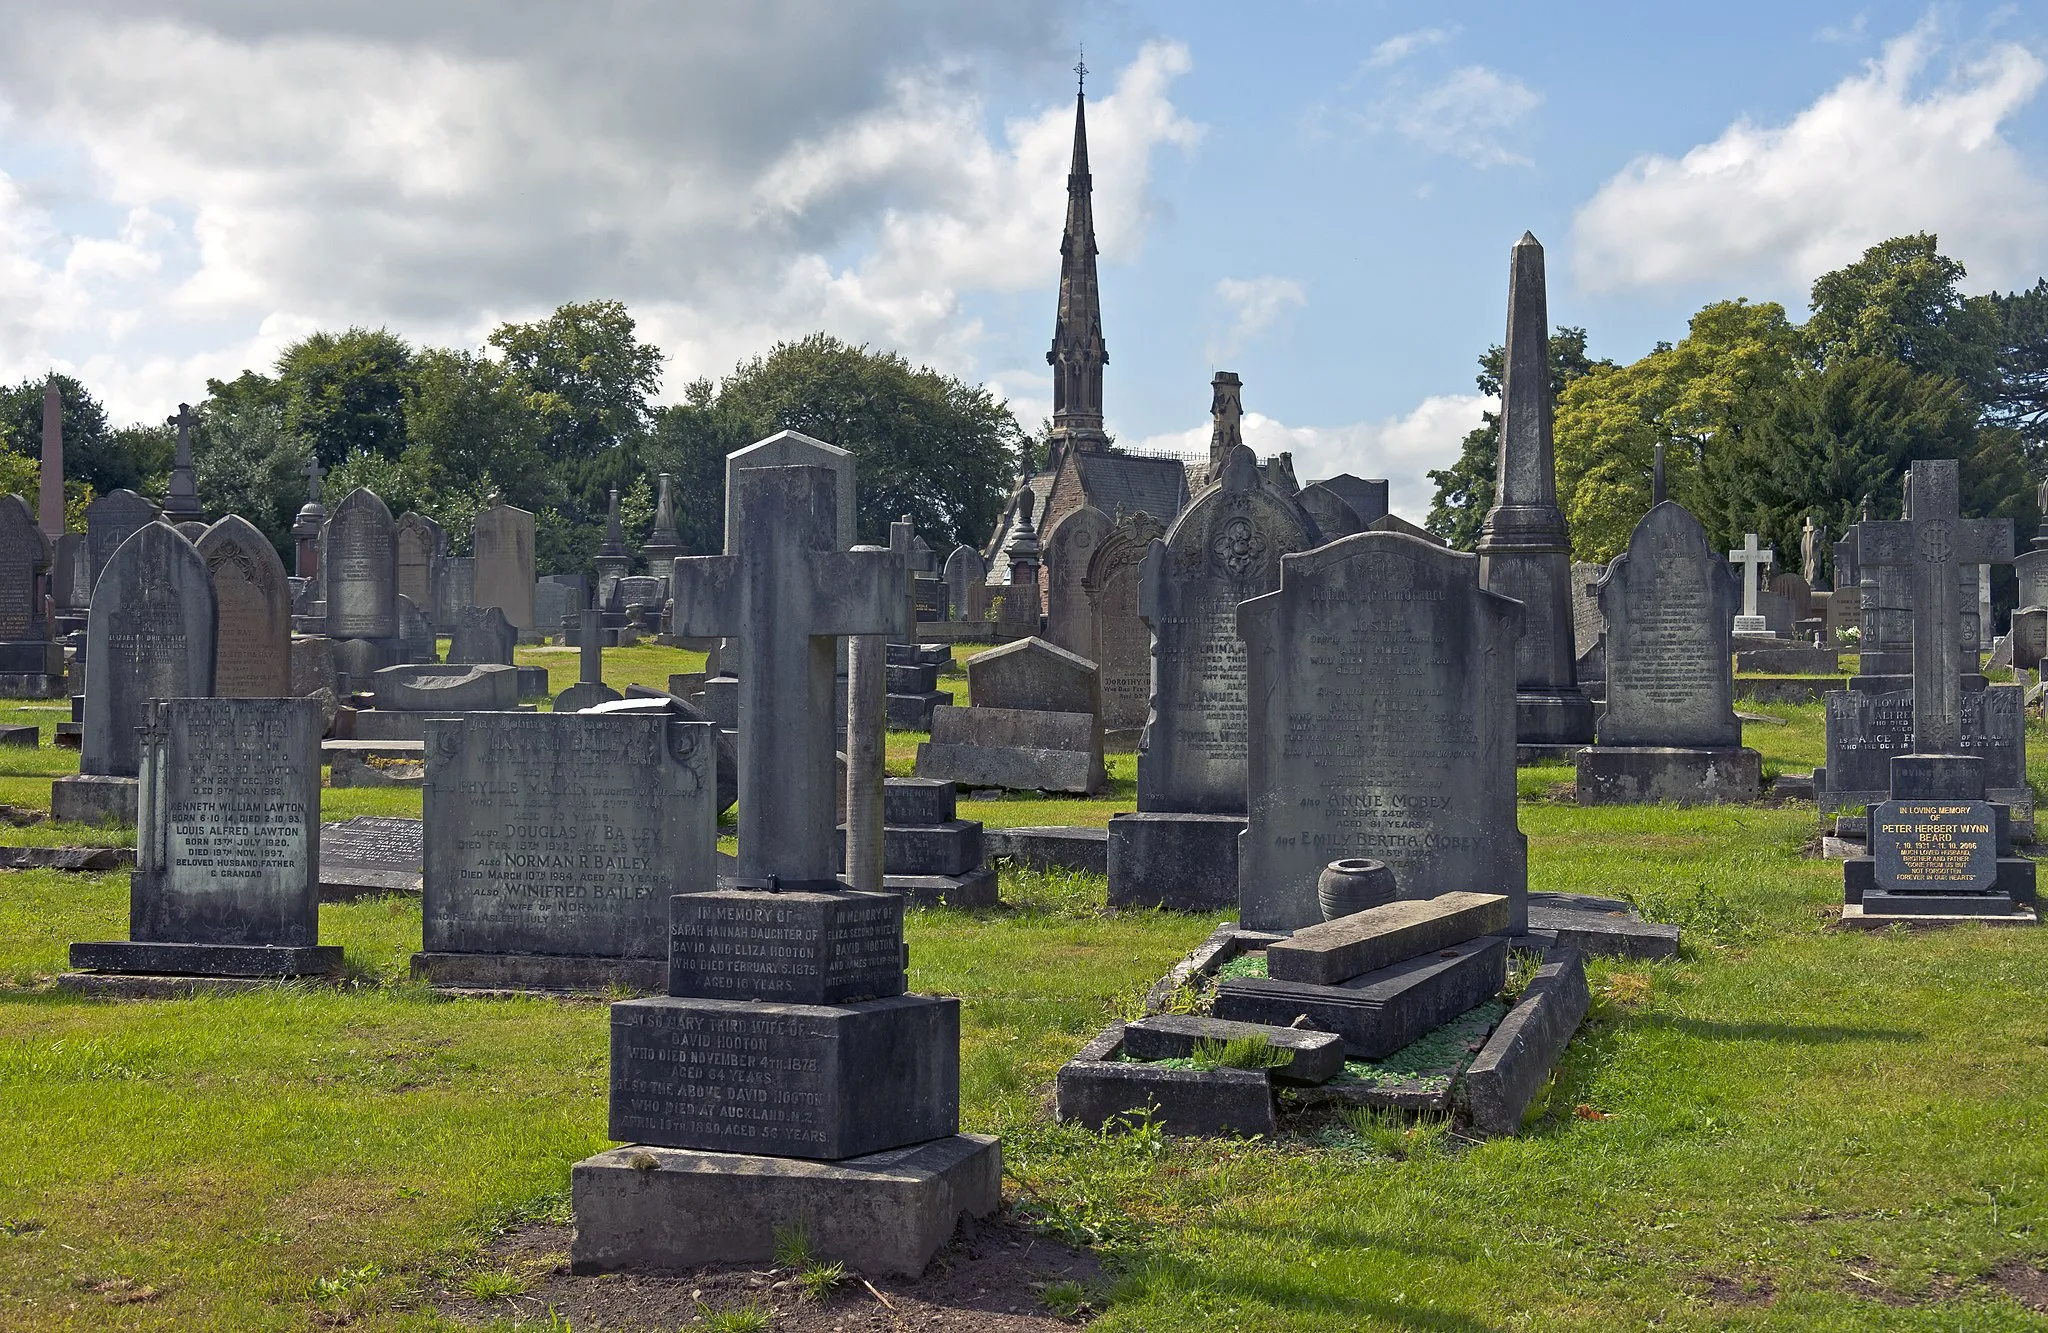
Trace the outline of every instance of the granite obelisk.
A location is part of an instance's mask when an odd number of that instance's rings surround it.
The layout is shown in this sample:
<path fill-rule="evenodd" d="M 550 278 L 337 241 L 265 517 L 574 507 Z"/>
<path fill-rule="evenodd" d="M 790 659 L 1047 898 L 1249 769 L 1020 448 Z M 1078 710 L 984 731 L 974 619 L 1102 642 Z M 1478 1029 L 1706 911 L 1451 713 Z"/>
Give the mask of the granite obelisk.
<path fill-rule="evenodd" d="M 1578 746 L 1593 741 L 1594 708 L 1576 682 L 1568 529 L 1556 500 L 1553 449 L 1553 398 L 1549 375 L 1548 326 L 1543 249 L 1527 232 L 1513 249 L 1504 367 L 1496 501 L 1485 520 L 1477 546 L 1482 586 L 1523 603 L 1527 610 L 1516 649 L 1517 739 L 1519 746 Z"/>
<path fill-rule="evenodd" d="M 39 480 L 38 527 L 53 542 L 65 534 L 64 471 L 60 388 L 53 373 L 46 381 L 43 409 L 41 466 Z"/>

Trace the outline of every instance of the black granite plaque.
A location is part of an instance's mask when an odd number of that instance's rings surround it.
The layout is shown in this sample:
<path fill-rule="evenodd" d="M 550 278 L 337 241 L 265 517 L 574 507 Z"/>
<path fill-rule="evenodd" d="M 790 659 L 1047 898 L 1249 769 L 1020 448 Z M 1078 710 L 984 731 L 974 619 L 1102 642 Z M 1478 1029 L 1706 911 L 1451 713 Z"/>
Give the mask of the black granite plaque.
<path fill-rule="evenodd" d="M 900 995 L 905 991 L 902 896 L 894 893 L 723 890 L 674 896 L 670 905 L 670 995 L 815 1005 Z"/>
<path fill-rule="evenodd" d="M 1990 802 L 1965 800 L 1885 801 L 1871 808 L 1870 839 L 1877 883 L 1891 892 L 1979 893 L 1991 889 L 1997 881 L 1996 820 Z"/>
<path fill-rule="evenodd" d="M 959 1001 L 952 998 L 906 995 L 854 1005 L 805 1006 L 669 997 L 622 1001 L 611 1006 L 610 1138 L 653 1145 L 818 1159 L 838 1159 L 953 1135 L 958 1129 Z"/>

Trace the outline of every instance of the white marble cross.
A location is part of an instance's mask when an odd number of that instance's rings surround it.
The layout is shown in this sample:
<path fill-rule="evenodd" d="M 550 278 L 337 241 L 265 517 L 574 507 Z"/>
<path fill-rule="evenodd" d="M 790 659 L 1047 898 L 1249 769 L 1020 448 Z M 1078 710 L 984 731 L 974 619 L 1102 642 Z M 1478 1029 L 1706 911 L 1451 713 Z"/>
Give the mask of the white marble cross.
<path fill-rule="evenodd" d="M 1758 593 L 1761 574 L 1774 565 L 1775 555 L 1773 548 L 1758 549 L 1758 534 L 1752 533 L 1746 534 L 1743 548 L 1730 550 L 1727 554 L 1731 563 L 1743 568 L 1743 615 L 1750 618 L 1758 615 Z"/>

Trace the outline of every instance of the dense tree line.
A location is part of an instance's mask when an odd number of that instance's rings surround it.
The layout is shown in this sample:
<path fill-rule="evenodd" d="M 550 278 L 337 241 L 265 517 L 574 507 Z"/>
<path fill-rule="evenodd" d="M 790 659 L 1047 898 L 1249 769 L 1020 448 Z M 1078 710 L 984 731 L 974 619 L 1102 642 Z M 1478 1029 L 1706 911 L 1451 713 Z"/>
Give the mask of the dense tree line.
<path fill-rule="evenodd" d="M 2018 519 L 2023 543 L 2038 520 L 2035 485 L 2048 470 L 2048 279 L 2021 293 L 1964 296 L 1964 266 L 1940 253 L 1934 235 L 1888 239 L 1812 285 L 1808 320 L 1796 325 L 1780 305 L 1735 300 L 1712 303 L 1693 316 L 1687 336 L 1626 365 L 1588 357 L 1584 330 L 1560 329 L 1552 339 L 1557 485 L 1577 558 L 1605 561 L 1620 553 L 1649 502 L 1655 445 L 1666 445 L 1669 494 L 1692 510 L 1723 546 L 1754 530 L 1778 550 L 1781 567 L 1797 567 L 1800 532 L 1809 516 L 1838 536 L 1869 497 L 1878 518 L 1898 516 L 1901 473 L 1916 458 L 1959 457 L 1966 513 Z M 1458 547 L 1471 549 L 1493 495 L 1498 423 L 1490 414 L 1450 468 L 1430 473 L 1438 488 L 1428 526 Z M 1481 357 L 1481 391 L 1498 393 L 1501 349 Z"/>
<path fill-rule="evenodd" d="M 982 541 L 996 518 L 1027 440 L 1009 411 L 982 388 L 821 333 L 777 346 L 718 381 L 695 380 L 676 404 L 655 404 L 663 367 L 661 350 L 640 340 L 628 310 L 616 301 L 565 304 L 544 320 L 502 325 L 481 349 L 415 348 L 387 329 L 317 332 L 286 347 L 269 371 L 245 370 L 233 380 L 210 380 L 195 407 L 194 460 L 200 494 L 210 514 L 239 513 L 263 530 L 289 559 L 291 522 L 306 497 L 308 463 L 320 460 L 330 503 L 354 486 L 369 486 L 397 513 L 414 509 L 442 523 L 456 553 L 467 553 L 471 517 L 494 493 L 536 514 L 536 557 L 542 572 L 583 572 L 603 541 L 610 488 L 618 486 L 628 544 L 637 551 L 653 520 L 658 473 L 671 472 L 677 524 L 685 551 L 711 554 L 722 547 L 725 454 L 787 428 L 850 449 L 856 456 L 860 540 L 886 543 L 889 522 L 907 513 L 934 549 Z M 114 427 L 87 387 L 61 374 L 67 489 L 75 505 L 122 486 L 162 500 L 176 446 L 169 424 Z M 37 377 L 0 391 L 0 488 L 35 498 L 45 381 Z"/>

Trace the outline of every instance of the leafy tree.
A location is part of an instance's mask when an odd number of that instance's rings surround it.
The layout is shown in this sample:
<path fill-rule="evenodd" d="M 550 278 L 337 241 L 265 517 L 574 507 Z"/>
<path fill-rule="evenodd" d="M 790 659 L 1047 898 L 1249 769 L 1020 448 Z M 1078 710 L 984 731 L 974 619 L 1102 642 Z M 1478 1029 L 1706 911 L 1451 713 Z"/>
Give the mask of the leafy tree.
<path fill-rule="evenodd" d="M 1922 373 L 1953 377 L 1976 402 L 1984 401 L 1997 381 L 1998 313 L 1994 304 L 1985 298 L 1964 298 L 1958 287 L 1966 272 L 1962 264 L 1939 253 L 1937 238 L 1931 232 L 1891 238 L 1867 249 L 1861 259 L 1818 278 L 1811 289 L 1811 316 L 1804 330 L 1810 353 L 1822 367 L 1861 357 L 1890 357 Z"/>
<path fill-rule="evenodd" d="M 546 320 L 523 324 L 505 324 L 490 335 L 490 344 L 501 351 L 506 372 L 523 393 L 526 409 L 539 420 L 543 452 L 556 459 L 589 458 L 637 439 L 647 428 L 650 395 L 658 388 L 663 358 L 659 348 L 638 341 L 634 322 L 622 302 L 605 300 L 562 305 Z"/>
<path fill-rule="evenodd" d="M 288 570 L 294 566 L 294 541 L 289 530 L 308 492 L 305 468 L 313 453 L 307 440 L 287 429 L 282 406 L 231 396 L 224 400 L 211 398 L 198 409 L 192 442 L 195 482 L 209 515 L 238 514 L 257 527 L 278 551 Z"/>
<path fill-rule="evenodd" d="M 642 451 L 642 465 L 652 473 L 671 473 L 671 493 L 679 537 L 686 553 L 715 554 L 724 548 L 724 457 L 759 438 L 755 423 L 733 406 L 718 403 L 711 380 L 701 378 L 687 386 L 683 402 L 655 409 L 651 431 Z"/>
<path fill-rule="evenodd" d="M 334 467 L 358 452 L 396 458 L 406 444 L 406 386 L 414 354 L 405 340 L 385 329 L 369 330 L 353 327 L 341 333 L 317 332 L 286 347 L 277 360 L 276 392 L 282 399 L 284 429 L 307 440 L 324 465 Z M 249 391 L 260 392 L 259 386 L 251 382 Z"/>
<path fill-rule="evenodd" d="M 1997 315 L 1997 383 L 1984 404 L 1988 423 L 2015 431 L 2024 456 L 2036 474 L 2048 471 L 2048 279 L 2041 279 L 2032 289 L 1988 298 Z"/>
<path fill-rule="evenodd" d="M 793 343 L 784 343 L 743 365 L 720 385 L 717 403 L 754 423 L 758 436 L 789 428 L 850 450 L 855 456 L 858 493 L 858 536 L 862 542 L 887 543 L 889 523 L 906 514 L 932 547 L 943 551 L 960 542 L 978 543 L 994 523 L 1013 480 L 1025 438 L 1013 415 L 986 390 L 926 368 L 913 369 L 900 355 L 851 346 L 820 332 Z"/>
<path fill-rule="evenodd" d="M 1662 345 L 1629 367 L 1601 366 L 1569 383 L 1560 396 L 1555 425 L 1557 489 L 1577 558 L 1605 562 L 1624 550 L 1634 526 L 1650 505 L 1655 444 L 1665 444 L 1668 494 L 1698 516 L 1718 542 L 1734 521 L 1725 514 L 1728 477 L 1745 455 L 1741 446 L 1772 408 L 1799 364 L 1799 338 L 1781 306 L 1734 301 L 1708 305 L 1694 317 L 1687 337 L 1675 345 Z"/>
<path fill-rule="evenodd" d="M 1490 410 L 1483 413 L 1483 421 L 1462 440 L 1459 460 L 1449 468 L 1428 472 L 1437 489 L 1424 526 L 1457 549 L 1471 551 L 1476 545 L 1486 515 L 1495 502 L 1500 422 L 1499 414 Z M 1549 349 L 1552 393 L 1561 393 L 1565 386 L 1611 361 L 1592 362 L 1586 352 L 1586 330 L 1561 326 L 1551 336 Z M 1496 344 L 1480 357 L 1477 384 L 1482 394 L 1499 397 L 1504 371 L 1504 347 Z"/>
<path fill-rule="evenodd" d="M 60 419 L 63 431 L 67 510 L 80 506 L 94 496 L 123 486 L 146 491 L 151 474 L 168 471 L 171 454 L 145 447 L 155 439 L 155 430 L 146 428 L 140 437 L 131 433 L 134 428 L 112 429 L 103 405 L 74 377 L 57 372 L 61 403 Z M 34 377 L 0 390 L 0 449 L 30 460 L 39 469 L 45 377 Z M 34 488 L 22 493 L 33 509 L 38 499 Z"/>

